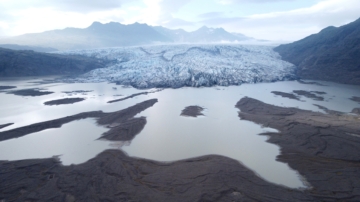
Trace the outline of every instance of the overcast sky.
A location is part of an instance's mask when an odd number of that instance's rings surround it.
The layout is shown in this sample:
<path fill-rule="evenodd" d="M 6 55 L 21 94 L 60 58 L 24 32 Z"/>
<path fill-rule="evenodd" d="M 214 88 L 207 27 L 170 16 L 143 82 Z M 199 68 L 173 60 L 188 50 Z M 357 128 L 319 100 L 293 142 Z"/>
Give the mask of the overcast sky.
<path fill-rule="evenodd" d="M 290 41 L 297 40 L 317 32 L 330 25 L 339 26 L 352 22 L 360 17 L 360 0 L 100 0 L 0 0 L 0 36 L 7 36 L 20 35 L 26 33 L 32 33 L 55 29 L 62 29 L 68 27 L 86 28 L 94 21 L 105 23 L 112 21 L 126 24 L 130 24 L 135 22 L 146 23 L 150 25 L 160 25 L 171 29 L 180 28 L 191 31 L 205 25 L 209 27 L 222 27 L 228 31 L 242 33 L 253 38 L 281 41 Z"/>

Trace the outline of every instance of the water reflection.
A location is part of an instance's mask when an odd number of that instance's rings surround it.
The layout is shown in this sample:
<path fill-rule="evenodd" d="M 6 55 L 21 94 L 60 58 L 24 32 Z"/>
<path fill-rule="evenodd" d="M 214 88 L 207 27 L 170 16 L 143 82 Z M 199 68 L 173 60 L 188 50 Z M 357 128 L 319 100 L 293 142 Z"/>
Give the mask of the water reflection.
<path fill-rule="evenodd" d="M 84 120 L 75 121 L 65 124 L 60 128 L 54 129 L 50 129 L 35 133 L 30 134 L 23 137 L 0 142 L 0 160 L 16 160 L 36 158 L 49 158 L 53 156 L 58 156 L 64 165 L 77 164 L 82 163 L 94 157 L 102 151 L 109 148 L 109 142 L 101 141 L 96 141 L 97 138 L 108 129 L 104 127 L 97 126 L 95 119 L 82 119 Z"/>

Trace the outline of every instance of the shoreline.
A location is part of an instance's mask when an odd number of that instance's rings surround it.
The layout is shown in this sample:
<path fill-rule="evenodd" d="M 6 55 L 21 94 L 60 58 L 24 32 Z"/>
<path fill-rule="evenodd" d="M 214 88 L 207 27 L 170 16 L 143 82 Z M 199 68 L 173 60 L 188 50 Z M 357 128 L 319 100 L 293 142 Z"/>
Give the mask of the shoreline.
<path fill-rule="evenodd" d="M 360 137 L 352 134 L 360 134 L 360 117 L 330 110 L 325 114 L 294 108 L 285 108 L 267 104 L 263 102 L 251 98 L 245 97 L 240 100 L 235 106 L 240 109 L 239 116 L 242 119 L 254 122 L 264 126 L 274 128 L 280 131 L 279 133 L 265 133 L 259 134 L 269 136 L 268 142 L 280 146 L 281 152 L 277 159 L 282 162 L 286 163 L 293 169 L 297 170 L 311 185 L 312 189 L 308 190 L 308 194 L 313 196 L 319 200 L 347 200 L 356 201 L 360 200 L 360 185 L 357 179 L 360 173 L 360 158 L 358 154 L 360 151 Z"/>
<path fill-rule="evenodd" d="M 311 188 L 302 190 L 288 188 L 268 182 L 259 177 L 252 171 L 235 160 L 224 156 L 210 155 L 166 163 L 143 159 L 130 157 L 119 150 L 106 150 L 87 162 L 78 165 L 64 166 L 55 158 L 45 159 L 34 159 L 14 161 L 0 161 L 0 187 L 3 191 L 0 195 L 0 200 L 10 200 L 15 198 L 19 200 L 53 200 L 57 201 L 94 200 L 175 201 L 197 201 L 201 200 L 220 201 L 240 201 L 247 200 L 270 201 L 308 201 L 331 200 L 359 200 L 358 188 L 356 178 L 359 174 L 357 152 L 349 149 L 339 152 L 336 145 L 343 144 L 350 145 L 352 150 L 359 145 L 358 137 L 350 135 L 358 133 L 360 120 L 357 116 L 352 116 L 345 113 L 331 113 L 325 114 L 294 108 L 277 107 L 251 98 L 242 98 L 236 105 L 241 111 L 238 117 L 269 127 L 277 129 L 280 133 L 264 133 L 258 135 L 266 135 L 270 137 L 268 142 L 279 145 L 281 152 L 277 160 L 286 163 L 300 174 L 305 177 Z M 110 129 L 98 139 L 130 141 L 146 126 L 146 117 L 133 118 L 136 114 L 155 104 L 157 100 L 153 99 L 116 112 L 108 113 L 98 112 L 87 112 L 50 121 L 43 122 L 23 127 L 9 131 L 43 130 L 52 127 L 59 127 L 67 121 L 75 120 L 90 116 L 98 118 L 98 124 L 105 125 Z M 33 189 L 34 183 L 40 189 Z M 324 149 L 324 140 L 327 145 Z"/>

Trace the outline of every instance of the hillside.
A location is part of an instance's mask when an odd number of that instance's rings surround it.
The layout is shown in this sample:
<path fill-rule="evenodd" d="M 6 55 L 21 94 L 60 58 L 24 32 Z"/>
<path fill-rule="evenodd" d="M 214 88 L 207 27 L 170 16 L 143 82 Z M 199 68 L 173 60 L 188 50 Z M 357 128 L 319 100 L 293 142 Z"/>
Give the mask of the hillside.
<path fill-rule="evenodd" d="M 301 40 L 274 48 L 275 51 L 279 52 L 283 59 L 296 65 L 297 67 L 297 73 L 300 78 L 307 79 L 311 79 L 331 81 L 349 84 L 355 84 L 360 85 L 360 19 L 359 19 L 351 23 L 337 28 L 335 27 L 327 27 L 317 34 L 309 36 Z"/>
<path fill-rule="evenodd" d="M 23 46 L 15 44 L 0 44 L 0 48 L 4 48 L 14 50 L 32 50 L 38 52 L 51 52 L 58 51 L 58 50 L 53 48 L 47 47 L 31 46 Z"/>
<path fill-rule="evenodd" d="M 40 53 L 28 50 L 12 50 L 8 49 L 0 48 L 0 77 L 11 76 L 36 76 L 51 75 L 82 74 L 94 69 L 99 68 L 104 68 L 107 62 L 105 60 L 92 58 L 81 56 L 69 56 L 56 54 Z"/>

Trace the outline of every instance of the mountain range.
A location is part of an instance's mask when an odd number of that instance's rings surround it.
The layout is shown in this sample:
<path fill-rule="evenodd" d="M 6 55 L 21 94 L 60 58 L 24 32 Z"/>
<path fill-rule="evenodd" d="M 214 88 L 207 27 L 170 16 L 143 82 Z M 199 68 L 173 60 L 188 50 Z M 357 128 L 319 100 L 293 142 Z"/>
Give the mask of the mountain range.
<path fill-rule="evenodd" d="M 137 23 L 126 25 L 114 22 L 103 24 L 99 22 L 95 22 L 90 26 L 84 29 L 78 28 L 67 28 L 60 30 L 44 31 L 46 32 L 28 34 L 2 39 L 1 38 L 0 43 L 24 45 L 29 46 L 51 47 L 60 50 L 88 49 L 125 46 L 133 46 L 153 44 L 189 43 L 206 43 L 233 42 L 253 39 L 238 33 L 230 33 L 221 28 L 209 28 L 205 26 L 193 32 L 188 32 L 182 29 L 174 30 L 159 26 L 155 26 L 155 27 L 144 24 Z"/>
<path fill-rule="evenodd" d="M 305 79 L 332 81 L 342 83 L 360 85 L 360 17 L 358 20 L 340 27 L 336 27 L 330 26 L 320 31 L 319 33 L 311 35 L 301 40 L 288 44 L 277 46 L 274 50 L 278 52 L 282 57 L 282 59 L 294 64 L 297 66 L 297 74 L 300 78 Z"/>

